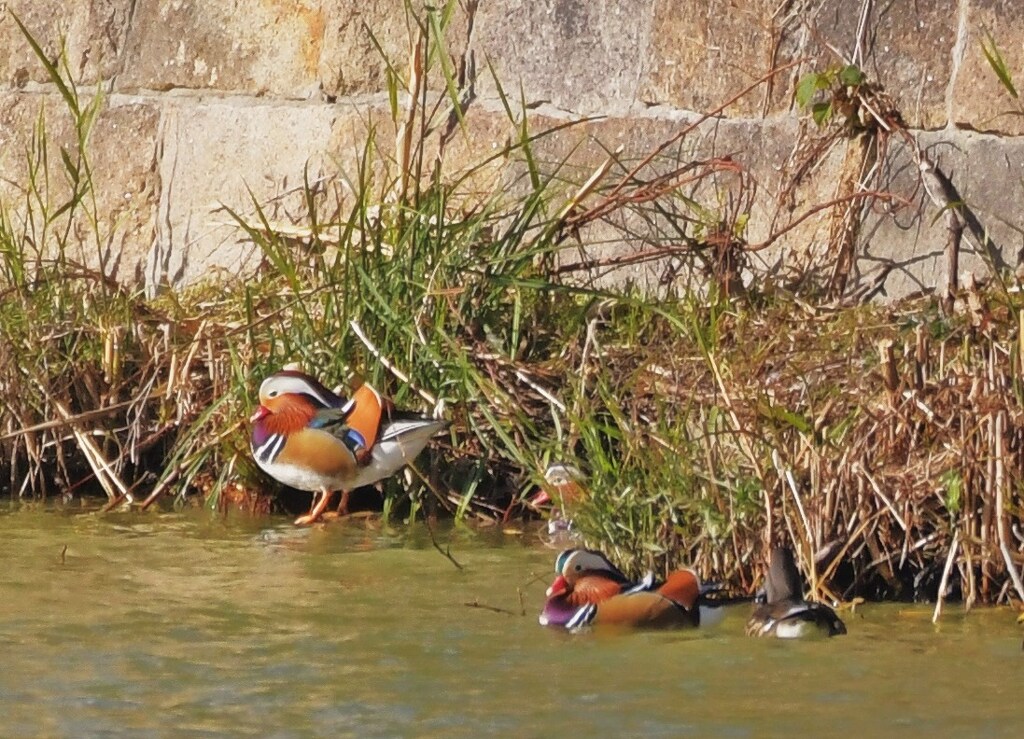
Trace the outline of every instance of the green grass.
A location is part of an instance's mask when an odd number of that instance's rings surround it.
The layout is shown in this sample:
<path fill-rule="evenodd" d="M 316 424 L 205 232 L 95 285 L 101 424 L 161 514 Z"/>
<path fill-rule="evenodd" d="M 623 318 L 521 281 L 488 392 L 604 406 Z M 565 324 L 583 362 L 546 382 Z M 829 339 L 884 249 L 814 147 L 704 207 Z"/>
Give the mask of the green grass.
<path fill-rule="evenodd" d="M 975 308 L 947 316 L 930 300 L 897 307 L 818 308 L 813 280 L 804 293 L 737 291 L 732 270 L 743 264 L 744 199 L 713 192 L 701 203 L 687 179 L 700 167 L 662 155 L 648 170 L 612 151 L 594 179 L 572 159 L 545 159 L 545 139 L 569 125 L 533 132 L 520 105 L 502 91 L 509 128 L 517 133 L 506 147 L 453 179 L 438 175 L 436 133 L 457 108 L 458 90 L 442 39 L 452 3 L 422 19 L 418 61 L 389 61 L 391 124 L 372 129 L 344 188 L 305 186 L 301 227 L 283 234 L 258 200 L 231 215 L 262 255 L 262 265 L 244 281 L 198 284 L 152 297 L 112 281 L 99 268 L 74 261 L 84 245 L 106 244 L 94 202 L 88 140 L 103 96 L 80 94 L 62 65 L 40 58 L 62 99 L 74 146 L 55 147 L 42 112 L 26 152 L 27 176 L 16 197 L 0 201 L 0 382 L 4 386 L 0 450 L 12 495 L 45 497 L 103 490 L 112 506 L 146 507 L 155 500 L 265 509 L 276 488 L 250 461 L 246 423 L 262 378 L 291 362 L 332 384 L 366 379 L 404 407 L 428 410 L 440 403 L 452 429 L 416 461 L 422 476 L 385 482 L 384 515 L 415 517 L 424 508 L 464 519 L 526 514 L 516 505 L 553 461 L 573 462 L 587 474 L 587 495 L 569 510 L 585 542 L 608 550 L 633 573 L 688 563 L 749 589 L 771 541 L 792 541 L 807 562 L 815 551 L 837 544 L 846 565 L 839 597 L 862 591 L 914 596 L 918 576 L 944 560 L 958 528 L 963 562 L 986 563 L 976 595 L 995 598 L 1007 580 L 996 519 L 1021 519 L 1021 470 L 1015 454 L 1020 424 L 1019 297 L 1003 290 L 971 295 Z M 590 263 L 566 274 L 567 248 L 592 222 L 615 220 L 649 225 L 656 247 L 689 243 L 692 263 L 707 269 L 711 288 L 676 288 L 656 297 L 630 286 L 587 287 Z M 500 160 L 505 177 L 489 191 L 479 192 L 479 180 Z M 893 388 L 887 387 L 881 340 L 893 341 Z M 424 70 L 414 90 L 404 90 L 416 65 Z M 998 458 L 1004 471 L 997 484 L 990 471 Z M 465 135 L 457 114 L 452 136 Z"/>

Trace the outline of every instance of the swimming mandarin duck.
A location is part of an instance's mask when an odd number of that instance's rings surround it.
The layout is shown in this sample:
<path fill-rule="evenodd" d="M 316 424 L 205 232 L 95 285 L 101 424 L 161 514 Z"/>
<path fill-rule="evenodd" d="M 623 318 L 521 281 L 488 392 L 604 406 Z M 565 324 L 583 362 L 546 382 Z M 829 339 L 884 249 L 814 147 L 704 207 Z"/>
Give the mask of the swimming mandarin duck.
<path fill-rule="evenodd" d="M 722 610 L 705 601 L 704 596 L 718 586 L 705 587 L 701 584 L 695 573 L 685 569 L 671 572 L 663 583 L 656 583 L 652 574 L 639 582 L 632 582 L 600 552 L 584 549 L 567 549 L 556 558 L 556 578 L 546 592 L 547 600 L 539 619 L 542 625 L 560 626 L 572 630 L 592 625 L 609 624 L 623 626 L 655 628 L 708 626 L 721 620 Z"/>
<path fill-rule="evenodd" d="M 802 597 L 803 587 L 791 549 L 779 547 L 771 551 L 769 568 L 764 588 L 764 602 L 757 606 L 746 627 L 746 633 L 751 636 L 773 636 L 781 638 L 795 638 L 812 635 L 833 636 L 847 633 L 845 625 L 831 608 L 824 604 L 806 601 Z"/>
<path fill-rule="evenodd" d="M 296 519 L 295 524 L 308 524 L 317 521 L 337 490 L 343 491 L 339 512 L 346 512 L 350 491 L 389 477 L 415 458 L 431 438 L 447 426 L 447 422 L 393 409 L 392 405 L 368 384 L 362 384 L 348 401 L 329 390 L 313 377 L 294 370 L 282 370 L 266 378 L 259 390 L 259 406 L 252 416 L 251 450 L 258 466 L 277 481 L 294 488 L 314 492 L 314 503 L 309 513 Z"/>

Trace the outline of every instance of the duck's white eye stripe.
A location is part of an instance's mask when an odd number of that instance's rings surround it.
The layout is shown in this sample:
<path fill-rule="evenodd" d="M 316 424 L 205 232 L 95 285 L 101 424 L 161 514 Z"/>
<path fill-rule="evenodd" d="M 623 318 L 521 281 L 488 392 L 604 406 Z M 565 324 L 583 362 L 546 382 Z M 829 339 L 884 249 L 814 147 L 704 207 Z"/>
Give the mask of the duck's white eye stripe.
<path fill-rule="evenodd" d="M 315 398 L 322 405 L 327 408 L 334 407 L 336 401 L 322 394 L 307 383 L 305 388 L 302 392 Z"/>
<path fill-rule="evenodd" d="M 338 403 L 337 398 L 331 396 L 330 392 L 318 386 L 318 383 L 314 383 L 298 377 L 282 376 L 273 376 L 265 380 L 260 392 L 268 397 L 272 398 L 288 394 L 305 395 L 311 398 L 324 407 L 333 407 Z"/>
<path fill-rule="evenodd" d="M 329 408 L 336 407 L 338 401 L 336 397 L 332 397 L 323 393 L 316 387 L 308 383 L 302 382 L 302 389 L 295 391 L 313 398 L 324 407 Z"/>

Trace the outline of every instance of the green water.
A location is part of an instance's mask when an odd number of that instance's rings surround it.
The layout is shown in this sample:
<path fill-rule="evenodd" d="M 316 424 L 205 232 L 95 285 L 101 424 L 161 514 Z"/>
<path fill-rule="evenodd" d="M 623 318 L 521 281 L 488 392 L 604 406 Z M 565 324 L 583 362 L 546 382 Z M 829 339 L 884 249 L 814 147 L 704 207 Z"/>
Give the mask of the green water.
<path fill-rule="evenodd" d="M 788 734 L 1020 735 L 1023 633 L 1008 610 L 975 611 L 965 618 L 954 605 L 939 626 L 932 626 L 928 607 L 871 604 L 847 619 L 849 635 L 828 641 L 788 642 L 747 639 L 742 633 L 748 607 L 735 606 L 721 626 L 705 632 L 583 634 L 570 636 L 536 625 L 554 554 L 529 537 L 447 530 L 439 535 L 466 569 L 459 571 L 433 548 L 423 528 L 383 530 L 363 522 L 334 523 L 321 528 L 297 529 L 283 519 L 224 521 L 203 513 L 112 516 L 21 510 L 5 503 L 0 512 L 0 732 L 1 736 L 581 736 L 770 736 Z M 474 602 L 513 613 L 466 606 Z M 519 615 L 521 589 L 527 615 Z"/>

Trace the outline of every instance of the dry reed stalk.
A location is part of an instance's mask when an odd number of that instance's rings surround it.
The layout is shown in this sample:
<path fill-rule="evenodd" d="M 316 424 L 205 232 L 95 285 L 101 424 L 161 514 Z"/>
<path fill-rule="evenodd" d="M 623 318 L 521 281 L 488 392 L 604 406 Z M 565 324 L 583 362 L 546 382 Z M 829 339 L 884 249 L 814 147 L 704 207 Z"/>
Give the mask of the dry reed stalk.
<path fill-rule="evenodd" d="M 994 423 L 995 463 L 995 479 L 996 495 L 995 502 L 997 533 L 999 548 L 1005 563 L 1007 571 L 1020 599 L 1024 602 L 1024 584 L 1011 555 L 1009 548 L 1005 521 L 1004 490 L 1007 486 L 1004 477 L 1005 470 L 1004 463 L 1004 445 L 1003 429 L 1005 425 L 1005 411 L 1001 410 L 996 413 Z"/>
<path fill-rule="evenodd" d="M 791 470 L 783 467 L 777 449 L 772 449 L 771 458 L 780 480 L 784 482 L 790 491 L 798 511 L 805 535 L 805 544 L 804 548 L 812 591 L 817 592 L 819 585 L 816 573 L 815 559 L 813 555 L 814 549 L 814 536 Z"/>
<path fill-rule="evenodd" d="M 415 38 L 410 45 L 409 56 L 409 79 L 407 89 L 409 96 L 409 106 L 405 116 L 396 134 L 396 147 L 398 154 L 399 186 L 396 194 L 398 203 L 405 203 L 408 197 L 409 183 L 412 172 L 412 154 L 415 131 L 415 123 L 418 112 L 421 95 L 425 92 L 424 61 L 425 31 L 419 27 Z"/>
<path fill-rule="evenodd" d="M 357 321 L 353 320 L 348 322 L 351 329 L 371 354 L 392 374 L 401 382 L 409 387 L 434 408 L 438 406 L 438 399 L 430 393 L 414 384 L 407 373 L 401 371 L 392 361 L 388 359 L 366 335 Z"/>
<path fill-rule="evenodd" d="M 953 540 L 949 548 L 941 578 L 932 619 L 932 623 L 937 623 L 941 615 L 944 600 L 948 584 L 948 580 L 956 554 L 960 534 L 959 529 L 954 529 Z"/>
<path fill-rule="evenodd" d="M 97 479 L 110 500 L 121 496 L 128 498 L 130 494 L 127 487 L 116 473 L 95 444 L 86 434 L 78 423 L 73 420 L 73 416 L 63 403 L 52 397 L 49 392 L 41 383 L 37 383 L 38 388 L 47 396 L 49 402 L 69 427 L 82 453 Z"/>
<path fill-rule="evenodd" d="M 706 361 L 729 416 L 733 424 L 733 430 L 738 444 L 760 479 L 764 479 L 764 474 L 758 459 L 749 443 L 732 402 L 730 395 L 718 366 L 717 362 L 712 354 L 708 352 L 705 357 Z M 770 497 L 766 486 L 763 492 L 766 510 L 765 544 L 770 546 L 772 527 L 772 515 Z"/>
<path fill-rule="evenodd" d="M 874 170 L 878 144 L 876 131 L 869 129 L 855 134 L 847 143 L 844 159 L 840 169 L 836 200 L 840 201 L 830 220 L 828 243 L 833 265 L 827 288 L 828 296 L 838 298 L 846 292 L 847 282 L 856 262 L 856 244 L 862 220 L 860 216 L 865 200 L 853 196 L 867 189 L 866 184 Z"/>
<path fill-rule="evenodd" d="M 67 427 L 71 423 L 80 424 L 109 417 L 136 404 L 136 398 L 114 404 L 73 414 L 68 418 L 54 419 L 20 427 L 10 431 L 0 436 L 0 442 L 26 435 L 34 434 L 38 432 Z"/>
<path fill-rule="evenodd" d="M 554 220 L 554 228 L 558 230 L 562 229 L 581 204 L 598 186 L 604 179 L 625 148 L 621 145 L 599 165 L 591 175 L 561 207 Z M 578 229 L 581 224 L 580 220 L 574 219 L 571 225 L 574 229 Z"/>
<path fill-rule="evenodd" d="M 164 494 L 169 490 L 171 486 L 180 478 L 183 470 L 181 465 L 177 465 L 169 473 L 165 473 L 164 477 L 154 488 L 147 497 L 143 500 L 139 506 L 140 510 L 146 510 Z"/>

